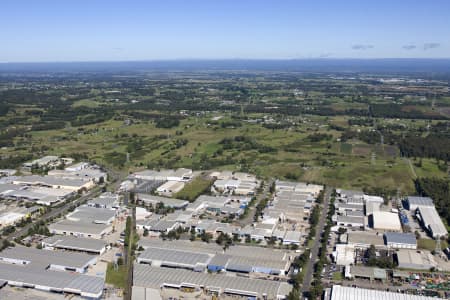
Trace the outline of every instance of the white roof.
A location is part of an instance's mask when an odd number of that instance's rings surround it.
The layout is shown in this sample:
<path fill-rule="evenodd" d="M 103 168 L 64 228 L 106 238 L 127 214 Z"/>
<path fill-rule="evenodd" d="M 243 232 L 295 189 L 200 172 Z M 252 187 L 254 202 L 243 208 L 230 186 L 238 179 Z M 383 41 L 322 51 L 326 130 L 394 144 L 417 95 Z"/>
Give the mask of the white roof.
<path fill-rule="evenodd" d="M 423 206 L 419 206 L 418 208 L 421 216 L 425 225 L 429 227 L 429 228 L 432 232 L 433 236 L 444 236 L 448 235 L 448 232 L 439 215 L 434 206 L 432 207 Z"/>
<path fill-rule="evenodd" d="M 373 215 L 373 225 L 375 229 L 401 231 L 401 225 L 400 220 L 397 214 L 395 213 L 388 212 L 382 211 L 374 211 L 372 215 Z"/>
<path fill-rule="evenodd" d="M 332 289 L 331 300 L 394 300 L 432 300 L 441 299 L 443 298 L 438 298 L 422 296 L 413 295 L 382 291 L 359 288 L 346 287 L 337 285 L 334 285 Z"/>

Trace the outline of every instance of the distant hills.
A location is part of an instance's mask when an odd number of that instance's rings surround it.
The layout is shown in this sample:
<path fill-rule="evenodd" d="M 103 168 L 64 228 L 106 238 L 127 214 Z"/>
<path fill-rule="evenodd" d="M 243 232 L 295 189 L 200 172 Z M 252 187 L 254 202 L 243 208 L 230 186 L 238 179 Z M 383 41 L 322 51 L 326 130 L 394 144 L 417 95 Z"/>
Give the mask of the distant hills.
<path fill-rule="evenodd" d="M 101 62 L 65 62 L 43 63 L 0 63 L 0 72 L 137 72 L 160 71 L 237 71 L 278 71 L 301 72 L 324 72 L 343 73 L 347 72 L 402 73 L 435 73 L 446 74 L 450 73 L 450 59 L 327 59 L 303 59 L 281 60 L 248 60 L 244 59 L 214 60 L 189 60 L 145 61 Z"/>

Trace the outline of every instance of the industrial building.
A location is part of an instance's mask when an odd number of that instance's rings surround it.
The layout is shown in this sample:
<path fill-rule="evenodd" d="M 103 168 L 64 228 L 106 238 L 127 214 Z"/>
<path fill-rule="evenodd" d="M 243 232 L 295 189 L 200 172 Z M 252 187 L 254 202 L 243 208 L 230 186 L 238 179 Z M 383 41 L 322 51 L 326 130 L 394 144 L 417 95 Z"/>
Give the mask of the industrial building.
<path fill-rule="evenodd" d="M 411 211 L 415 211 L 417 208 L 422 207 L 434 207 L 434 204 L 432 199 L 428 197 L 412 196 L 408 196 L 405 201 L 406 203 L 407 209 L 409 209 Z"/>
<path fill-rule="evenodd" d="M 436 268 L 437 264 L 433 256 L 429 251 L 423 250 L 419 251 L 415 250 L 402 249 L 396 252 L 395 256 L 397 260 L 399 268 L 411 269 L 422 270 L 429 270 L 432 268 Z"/>
<path fill-rule="evenodd" d="M 87 202 L 87 205 L 91 207 L 99 208 L 114 209 L 118 209 L 120 206 L 120 199 L 119 195 L 108 192 L 106 192 L 97 197 L 92 199 Z"/>
<path fill-rule="evenodd" d="M 388 279 L 386 270 L 374 267 L 356 266 L 346 266 L 345 269 L 345 277 L 350 279 L 353 278 L 357 278 L 366 279 L 372 281 L 376 280 L 385 282 Z"/>
<path fill-rule="evenodd" d="M 114 219 L 115 219 L 116 215 L 116 211 L 111 209 L 97 208 L 96 207 L 80 206 L 71 213 L 66 216 L 67 220 L 84 222 L 98 224 L 111 224 Z"/>
<path fill-rule="evenodd" d="M 167 181 L 161 185 L 156 189 L 156 193 L 163 196 L 170 197 L 182 190 L 184 188 L 185 184 L 183 181 Z"/>
<path fill-rule="evenodd" d="M 239 296 L 252 298 L 285 299 L 293 287 L 286 282 L 281 282 L 224 275 L 220 274 L 211 274 L 196 272 L 185 270 L 176 270 L 168 268 L 158 268 L 146 265 L 136 264 L 133 270 L 133 285 L 139 287 L 150 288 L 158 290 L 165 287 L 168 288 L 185 289 L 194 291 L 197 290 L 218 295 Z"/>
<path fill-rule="evenodd" d="M 68 271 L 80 273 L 84 273 L 89 266 L 95 264 L 97 260 L 95 256 L 79 253 L 69 253 L 58 251 L 52 251 L 20 246 L 7 248 L 0 253 L 0 261 L 6 263 L 31 266 L 58 271 Z"/>
<path fill-rule="evenodd" d="M 351 300 L 355 299 L 360 300 L 439 300 L 438 298 L 432 297 L 414 295 L 398 293 L 376 290 L 366 289 L 362 288 L 346 287 L 338 285 L 334 285 L 331 289 L 326 291 L 325 295 L 324 300 Z"/>
<path fill-rule="evenodd" d="M 10 285 L 26 288 L 34 288 L 40 290 L 57 293 L 63 293 L 79 295 L 79 296 L 91 299 L 101 299 L 104 287 L 104 279 L 100 277 L 79 274 L 77 273 L 48 270 L 41 268 L 37 268 L 26 266 L 0 263 L 0 280 L 6 282 Z"/>
<path fill-rule="evenodd" d="M 209 270 L 223 270 L 240 273 L 262 273 L 276 275 L 284 275 L 289 268 L 291 262 L 289 257 L 285 251 L 257 247 L 243 246 L 233 246 L 227 249 L 224 254 L 222 247 L 217 245 L 186 241 L 167 241 L 143 240 L 138 242 L 145 250 L 137 259 L 138 263 L 150 264 L 153 266 L 157 266 L 188 269 L 203 272 L 206 268 Z"/>
<path fill-rule="evenodd" d="M 72 179 L 65 178 L 54 176 L 46 175 L 42 176 L 38 175 L 30 175 L 28 176 L 23 176 L 15 178 L 12 183 L 18 185 L 35 186 L 39 186 L 46 187 L 54 189 L 64 189 L 73 191 L 78 192 L 83 189 L 88 190 L 95 186 L 94 180 Z"/>
<path fill-rule="evenodd" d="M 412 233 L 411 233 L 386 232 L 384 235 L 385 242 L 388 248 L 401 249 L 417 249 L 417 243 L 416 236 Z"/>
<path fill-rule="evenodd" d="M 137 259 L 137 262 L 143 264 L 149 264 L 153 266 L 160 267 L 167 267 L 174 268 L 187 269 L 199 271 L 204 271 L 206 267 L 212 256 L 207 254 L 176 250 L 168 248 L 149 247 L 141 253 Z"/>
<path fill-rule="evenodd" d="M 422 225 L 428 232 L 433 238 L 445 237 L 449 234 L 439 215 L 436 209 L 433 204 L 433 206 L 419 206 L 417 210 L 417 214 L 416 214 Z"/>
<path fill-rule="evenodd" d="M 106 241 L 97 239 L 68 236 L 55 235 L 44 239 L 42 242 L 43 249 L 52 250 L 56 249 L 83 252 L 90 254 L 101 255 L 106 251 L 108 245 L 107 245 Z"/>
<path fill-rule="evenodd" d="M 48 227 L 51 233 L 55 234 L 64 235 L 72 235 L 78 237 L 86 237 L 100 239 L 104 237 L 108 233 L 112 231 L 112 226 L 109 224 L 99 224 L 91 222 L 81 221 L 74 221 L 65 219 L 49 225 Z"/>
<path fill-rule="evenodd" d="M 345 244 L 338 244 L 336 245 L 336 249 L 332 254 L 336 265 L 346 266 L 351 265 L 355 263 L 355 248 L 352 246 Z"/>
<path fill-rule="evenodd" d="M 398 214 L 384 211 L 375 211 L 372 215 L 373 228 L 377 230 L 388 231 L 393 231 L 400 232 L 403 230 L 402 229 L 400 221 Z"/>
<path fill-rule="evenodd" d="M 384 241 L 383 235 L 378 233 L 364 232 L 348 232 L 347 237 L 347 241 L 348 245 L 352 246 L 359 249 L 367 249 L 372 245 L 379 249 L 383 249 L 386 248 Z"/>
<path fill-rule="evenodd" d="M 192 170 L 183 168 L 180 168 L 176 170 L 162 170 L 158 171 L 154 170 L 146 170 L 134 173 L 130 177 L 144 180 L 155 181 L 181 181 L 186 182 L 192 179 L 193 175 Z"/>
<path fill-rule="evenodd" d="M 145 206 L 151 206 L 155 207 L 158 203 L 162 203 L 165 207 L 168 207 L 176 209 L 182 209 L 187 207 L 189 203 L 188 201 L 171 198 L 157 196 L 149 194 L 142 193 L 138 193 L 137 196 L 137 202 Z"/>
<path fill-rule="evenodd" d="M 364 216 L 354 216 L 342 215 L 338 215 L 336 221 L 338 226 L 347 227 L 357 228 L 364 229 L 365 225 L 365 220 Z"/>

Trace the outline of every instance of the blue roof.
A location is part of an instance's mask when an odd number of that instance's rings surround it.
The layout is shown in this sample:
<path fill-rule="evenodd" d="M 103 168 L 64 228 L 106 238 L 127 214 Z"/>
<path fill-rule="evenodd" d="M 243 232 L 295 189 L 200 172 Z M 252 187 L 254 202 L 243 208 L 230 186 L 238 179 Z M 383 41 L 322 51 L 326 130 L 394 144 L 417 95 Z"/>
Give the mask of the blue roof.
<path fill-rule="evenodd" d="M 407 244 L 416 245 L 416 238 L 414 234 L 410 233 L 409 233 L 388 232 L 384 234 L 386 243 L 396 243 Z"/>

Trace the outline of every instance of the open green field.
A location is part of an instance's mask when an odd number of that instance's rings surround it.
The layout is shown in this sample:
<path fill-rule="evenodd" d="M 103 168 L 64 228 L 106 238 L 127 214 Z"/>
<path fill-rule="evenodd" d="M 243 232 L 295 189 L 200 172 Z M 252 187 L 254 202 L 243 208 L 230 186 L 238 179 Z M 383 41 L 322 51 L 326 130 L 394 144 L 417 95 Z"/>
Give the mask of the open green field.
<path fill-rule="evenodd" d="M 125 265 L 122 265 L 118 266 L 117 271 L 114 267 L 112 263 L 108 263 L 105 282 L 113 285 L 116 287 L 124 289 L 126 287 L 127 279 L 127 269 Z"/>
<path fill-rule="evenodd" d="M 223 169 L 249 171 L 263 177 L 285 178 L 320 183 L 343 188 L 352 188 L 372 190 L 377 188 L 392 192 L 399 189 L 402 194 L 414 193 L 413 176 L 407 163 L 395 154 L 395 147 L 386 145 L 382 150 L 379 146 L 366 144 L 360 141 L 352 144 L 338 142 L 334 139 L 340 134 L 322 125 L 332 121 L 318 116 L 292 130 L 274 130 L 265 128 L 258 124 L 248 124 L 242 121 L 240 127 L 224 128 L 219 125 L 210 124 L 211 116 L 191 117 L 181 121 L 180 125 L 171 129 L 157 128 L 152 121 L 138 121 L 127 127 L 119 120 L 110 120 L 99 124 L 83 126 L 79 128 L 69 127 L 58 130 L 32 132 L 26 146 L 18 149 L 11 148 L 2 150 L 26 153 L 32 148 L 44 145 L 48 148 L 47 153 L 69 156 L 85 156 L 91 160 L 122 171 L 130 172 L 148 167 L 153 168 L 163 168 L 186 167 L 196 170 L 209 169 Z M 435 176 L 442 177 L 446 174 L 437 167 L 435 160 L 423 158 L 421 167 L 413 166 L 418 176 Z M 331 140 L 314 142 L 308 141 L 307 136 L 319 133 L 331 135 Z M 178 195 L 190 199 L 201 187 L 187 187 Z M 228 146 L 222 142 L 226 139 L 231 139 L 232 143 Z M 224 113 L 224 118 L 218 122 L 232 120 Z M 243 137 L 247 140 L 235 142 L 235 137 Z M 130 162 L 125 160 L 128 151 Z M 20 144 L 21 137 L 16 142 Z"/>
<path fill-rule="evenodd" d="M 180 199 L 184 199 L 192 202 L 193 201 L 200 195 L 204 193 L 210 188 L 212 183 L 210 180 L 204 179 L 200 177 L 196 177 L 196 178 L 191 181 L 192 182 L 187 183 L 183 189 L 175 195 L 175 198 Z"/>
<path fill-rule="evenodd" d="M 427 250 L 432 251 L 434 251 L 436 248 L 436 241 L 432 239 L 423 239 L 423 238 L 417 240 L 418 248 Z M 448 245 L 447 241 L 443 240 L 441 242 L 441 248 L 442 250 L 448 247 Z"/>

